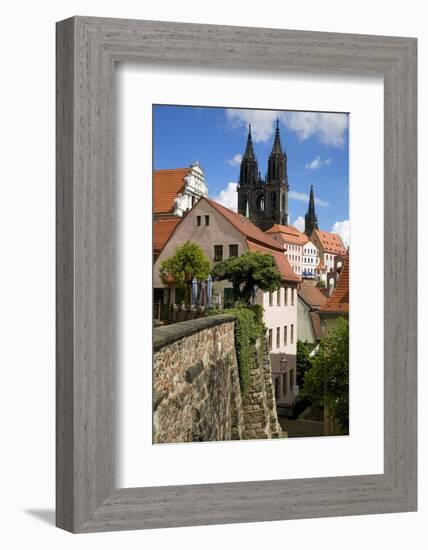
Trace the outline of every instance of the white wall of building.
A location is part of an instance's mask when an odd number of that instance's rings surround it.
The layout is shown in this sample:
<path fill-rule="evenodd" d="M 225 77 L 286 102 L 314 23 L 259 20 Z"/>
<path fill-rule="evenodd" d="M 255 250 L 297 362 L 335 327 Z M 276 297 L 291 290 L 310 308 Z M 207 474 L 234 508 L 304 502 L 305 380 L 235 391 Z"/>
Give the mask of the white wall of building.
<path fill-rule="evenodd" d="M 285 254 L 293 270 L 296 274 L 301 275 L 303 269 L 302 265 L 303 259 L 303 248 L 301 245 L 293 244 L 285 244 L 286 250 Z"/>
<path fill-rule="evenodd" d="M 175 207 L 174 215 L 183 216 L 184 213 L 192 208 L 199 198 L 208 196 L 208 189 L 205 180 L 205 176 L 203 170 L 196 161 L 191 167 L 191 171 L 189 173 L 184 179 L 185 185 L 183 193 L 179 194 L 174 201 Z"/>
<path fill-rule="evenodd" d="M 274 378 L 280 376 L 280 399 L 285 403 L 291 403 L 295 400 L 292 391 L 292 387 L 296 382 L 296 369 L 295 362 L 297 339 L 297 305 L 298 299 L 296 285 L 285 285 L 284 282 L 280 289 L 271 293 L 267 292 L 263 293 L 259 291 L 256 302 L 263 306 L 264 312 L 264 322 L 266 326 L 273 372 Z M 285 372 L 281 372 L 281 356 L 287 359 L 285 366 Z M 287 381 L 283 379 L 282 374 L 286 375 Z"/>
<path fill-rule="evenodd" d="M 318 249 L 313 242 L 309 241 L 303 246 L 302 261 L 302 272 L 306 271 L 310 273 L 315 276 L 317 267 L 318 267 L 320 259 L 320 254 Z"/>

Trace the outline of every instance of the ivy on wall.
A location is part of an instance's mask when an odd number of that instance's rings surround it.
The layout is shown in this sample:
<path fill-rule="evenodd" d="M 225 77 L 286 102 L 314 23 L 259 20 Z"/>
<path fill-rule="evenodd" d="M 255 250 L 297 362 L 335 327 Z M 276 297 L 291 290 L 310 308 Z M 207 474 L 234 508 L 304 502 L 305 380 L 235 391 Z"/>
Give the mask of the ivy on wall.
<path fill-rule="evenodd" d="M 257 305 L 250 306 L 238 305 L 233 308 L 222 310 L 214 310 L 210 311 L 210 315 L 229 313 L 235 317 L 235 347 L 236 349 L 241 391 L 244 396 L 250 387 L 250 372 L 256 355 L 255 350 L 256 340 L 265 336 L 266 329 L 263 323 L 263 310 L 261 306 Z"/>

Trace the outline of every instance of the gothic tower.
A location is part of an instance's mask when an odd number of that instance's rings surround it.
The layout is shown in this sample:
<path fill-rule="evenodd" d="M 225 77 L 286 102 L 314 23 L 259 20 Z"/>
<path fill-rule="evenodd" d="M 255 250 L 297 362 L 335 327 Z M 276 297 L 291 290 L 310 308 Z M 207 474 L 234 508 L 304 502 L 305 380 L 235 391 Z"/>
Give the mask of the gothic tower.
<path fill-rule="evenodd" d="M 264 231 L 268 229 L 275 224 L 288 225 L 288 190 L 287 167 L 287 157 L 281 146 L 279 126 L 279 121 L 277 121 L 274 143 L 269 159 L 266 182 L 262 180 L 254 152 L 250 124 L 245 152 L 241 162 L 238 192 L 238 212 L 244 216 L 249 215 L 250 220 Z"/>
<path fill-rule="evenodd" d="M 308 210 L 305 216 L 305 233 L 309 238 L 314 229 L 318 229 L 318 222 L 315 211 L 315 203 L 314 198 L 313 185 L 311 185 L 309 201 Z"/>
<path fill-rule="evenodd" d="M 251 213 L 254 187 L 257 185 L 259 178 L 259 174 L 258 163 L 254 153 L 252 141 L 251 128 L 251 124 L 249 127 L 247 141 L 245 152 L 242 158 L 240 169 L 238 196 L 238 212 L 244 216 L 249 212 Z"/>
<path fill-rule="evenodd" d="M 288 225 L 288 191 L 287 158 L 286 154 L 282 149 L 280 137 L 279 122 L 277 118 L 277 122 L 273 147 L 268 162 L 268 170 L 265 188 L 266 192 L 266 217 L 267 229 L 274 224 Z"/>

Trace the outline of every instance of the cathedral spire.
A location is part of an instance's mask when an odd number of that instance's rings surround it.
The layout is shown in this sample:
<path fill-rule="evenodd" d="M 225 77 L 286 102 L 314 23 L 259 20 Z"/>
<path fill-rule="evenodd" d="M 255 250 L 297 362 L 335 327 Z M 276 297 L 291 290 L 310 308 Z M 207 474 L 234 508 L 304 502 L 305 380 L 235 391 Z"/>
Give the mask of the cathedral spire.
<path fill-rule="evenodd" d="M 253 186 L 258 183 L 259 170 L 257 160 L 255 156 L 253 147 L 251 129 L 251 124 L 249 124 L 248 135 L 247 139 L 246 148 L 241 162 L 240 171 L 239 185 L 243 187 Z"/>
<path fill-rule="evenodd" d="M 252 139 L 251 128 L 251 124 L 249 124 L 248 134 L 246 148 L 244 155 L 244 158 L 253 158 L 255 157 L 253 148 Z"/>
<path fill-rule="evenodd" d="M 276 122 L 276 126 L 275 137 L 273 146 L 272 150 L 272 154 L 283 154 L 280 137 L 279 122 L 279 118 L 277 118 Z"/>
<path fill-rule="evenodd" d="M 318 222 L 315 211 L 315 201 L 314 196 L 313 185 L 311 185 L 309 200 L 308 210 L 305 216 L 305 233 L 309 238 L 314 229 L 318 229 Z"/>
<path fill-rule="evenodd" d="M 274 141 L 271 153 L 268 162 L 267 183 L 286 184 L 287 186 L 287 159 L 286 155 L 283 151 L 280 137 L 279 120 L 277 117 Z"/>

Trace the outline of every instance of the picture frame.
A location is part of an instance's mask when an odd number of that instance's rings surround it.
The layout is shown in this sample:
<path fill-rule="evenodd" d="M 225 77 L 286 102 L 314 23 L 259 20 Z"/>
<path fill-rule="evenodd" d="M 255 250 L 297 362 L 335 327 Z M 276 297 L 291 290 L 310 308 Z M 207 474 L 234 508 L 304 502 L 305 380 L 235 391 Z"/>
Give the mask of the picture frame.
<path fill-rule="evenodd" d="M 377 36 L 84 17 L 74 17 L 57 23 L 57 150 L 57 214 L 56 465 L 56 526 L 75 533 L 130 529 L 140 529 L 413 511 L 417 509 L 417 128 L 417 41 L 413 38 Z M 384 83 L 384 473 L 372 475 L 118 489 L 114 485 L 115 457 L 115 333 L 116 235 L 114 149 L 114 69 L 118 62 L 258 71 L 381 75 Z"/>

